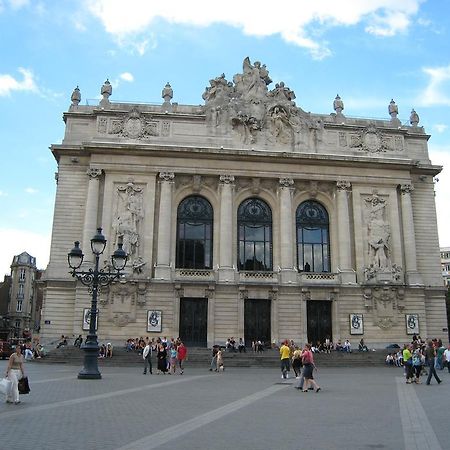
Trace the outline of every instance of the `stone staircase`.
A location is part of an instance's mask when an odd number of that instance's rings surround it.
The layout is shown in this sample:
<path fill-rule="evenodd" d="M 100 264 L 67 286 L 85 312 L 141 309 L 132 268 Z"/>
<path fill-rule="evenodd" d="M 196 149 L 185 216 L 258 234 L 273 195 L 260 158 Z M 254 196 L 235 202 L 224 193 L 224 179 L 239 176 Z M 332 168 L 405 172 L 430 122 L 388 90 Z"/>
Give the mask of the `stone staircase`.
<path fill-rule="evenodd" d="M 318 367 L 339 367 L 372 366 L 380 366 L 384 365 L 385 358 L 387 351 L 379 350 L 375 352 L 354 352 L 350 353 L 338 352 L 333 352 L 329 354 L 320 353 L 315 355 L 315 361 Z M 270 349 L 260 353 L 256 353 L 249 351 L 242 353 L 224 352 L 224 363 L 225 367 L 279 367 L 279 354 L 278 350 Z M 37 363 L 54 363 L 74 365 L 82 365 L 84 356 L 83 350 L 71 345 L 58 349 L 54 349 L 50 351 L 46 357 L 39 359 L 33 361 Z M 128 352 L 123 348 L 114 347 L 114 358 L 99 358 L 99 367 L 128 367 L 138 366 L 143 364 L 142 356 L 135 352 Z M 203 348 L 189 348 L 186 366 L 197 367 L 209 367 L 211 359 L 211 349 Z M 154 355 L 152 361 L 155 365 L 156 363 Z"/>

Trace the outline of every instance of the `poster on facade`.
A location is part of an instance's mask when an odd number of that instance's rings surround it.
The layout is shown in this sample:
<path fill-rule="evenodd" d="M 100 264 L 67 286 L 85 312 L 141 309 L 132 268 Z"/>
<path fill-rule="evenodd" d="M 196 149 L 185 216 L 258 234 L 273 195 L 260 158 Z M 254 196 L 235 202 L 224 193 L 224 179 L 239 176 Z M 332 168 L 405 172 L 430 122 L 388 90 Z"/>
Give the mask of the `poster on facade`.
<path fill-rule="evenodd" d="M 406 330 L 408 335 L 417 334 L 419 334 L 419 318 L 418 314 L 407 314 L 405 315 L 406 325 Z"/>
<path fill-rule="evenodd" d="M 353 335 L 362 335 L 364 334 L 364 330 L 363 315 L 361 314 L 350 314 L 349 320 L 350 324 L 350 334 Z"/>
<path fill-rule="evenodd" d="M 157 310 L 151 310 L 147 311 L 147 331 L 150 332 L 161 332 L 162 328 L 162 312 Z"/>
<path fill-rule="evenodd" d="M 90 327 L 90 323 L 91 309 L 89 308 L 84 308 L 83 311 L 83 324 L 82 329 L 85 331 L 89 331 Z M 98 311 L 97 313 L 96 319 L 95 330 L 99 329 L 98 328 Z"/>

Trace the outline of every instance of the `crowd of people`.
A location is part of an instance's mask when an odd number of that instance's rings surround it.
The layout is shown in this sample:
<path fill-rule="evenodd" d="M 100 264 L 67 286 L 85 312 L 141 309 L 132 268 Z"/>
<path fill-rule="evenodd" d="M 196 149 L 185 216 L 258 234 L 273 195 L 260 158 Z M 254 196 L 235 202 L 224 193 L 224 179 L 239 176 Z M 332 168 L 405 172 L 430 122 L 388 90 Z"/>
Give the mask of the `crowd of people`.
<path fill-rule="evenodd" d="M 176 339 L 172 337 L 169 341 L 166 337 L 151 338 L 142 338 L 128 339 L 125 346 L 127 351 L 132 352 L 136 352 L 141 355 L 144 361 L 144 367 L 143 374 L 153 374 L 153 365 L 152 360 L 155 354 L 157 366 L 157 374 L 176 374 L 177 368 L 181 376 L 184 372 L 184 362 L 187 356 L 187 348 L 178 336 Z"/>
<path fill-rule="evenodd" d="M 298 381 L 294 388 L 306 393 L 309 389 L 319 392 L 321 388 L 314 379 L 314 371 L 318 371 L 315 363 L 311 344 L 306 343 L 302 349 L 291 340 L 285 340 L 280 347 L 281 376 L 282 379 L 288 379 L 291 365 L 295 374 L 295 377 Z"/>
<path fill-rule="evenodd" d="M 390 352 L 386 357 L 385 364 L 404 368 L 404 372 L 407 384 L 421 384 L 421 375 L 427 375 L 426 384 L 430 386 L 433 376 L 439 385 L 442 381 L 436 372 L 444 369 L 446 366 L 450 374 L 450 344 L 446 349 L 441 339 L 430 339 L 426 341 L 419 336 L 413 335 L 412 341 L 404 346 L 396 352 Z"/>

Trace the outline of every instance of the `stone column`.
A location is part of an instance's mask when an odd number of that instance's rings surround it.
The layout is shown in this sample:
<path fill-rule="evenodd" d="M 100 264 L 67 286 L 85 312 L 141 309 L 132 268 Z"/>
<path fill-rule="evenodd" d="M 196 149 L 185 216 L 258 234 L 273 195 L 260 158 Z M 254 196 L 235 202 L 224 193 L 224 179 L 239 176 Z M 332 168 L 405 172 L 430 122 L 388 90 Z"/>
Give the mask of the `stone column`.
<path fill-rule="evenodd" d="M 85 256 L 85 261 L 93 262 L 93 255 L 91 251 L 90 242 L 92 238 L 96 233 L 97 228 L 99 224 L 97 223 L 99 203 L 99 195 L 100 179 L 103 173 L 102 169 L 94 168 L 89 168 L 86 173 L 89 178 L 88 185 L 83 232 L 82 250 Z"/>
<path fill-rule="evenodd" d="M 423 284 L 421 277 L 417 270 L 416 253 L 416 248 L 413 213 L 411 198 L 411 193 L 415 188 L 410 184 L 400 185 L 402 218 L 402 223 L 404 246 L 405 265 L 406 283 L 412 285 L 419 285 Z"/>
<path fill-rule="evenodd" d="M 338 231 L 338 243 L 339 253 L 338 268 L 340 272 L 341 282 L 345 284 L 356 282 L 356 274 L 352 267 L 351 258 L 351 243 L 350 220 L 348 198 L 348 193 L 351 189 L 351 183 L 347 181 L 337 181 L 336 185 L 337 189 L 337 209 Z"/>
<path fill-rule="evenodd" d="M 280 215 L 280 255 L 281 283 L 295 283 L 297 275 L 294 269 L 294 258 L 293 227 L 292 228 L 293 218 L 292 198 L 294 190 L 293 186 L 294 182 L 292 178 L 284 177 L 279 179 L 279 199 L 280 203 L 279 207 Z"/>
<path fill-rule="evenodd" d="M 171 280 L 171 253 L 172 247 L 171 243 L 172 229 L 172 199 L 174 180 L 173 182 L 175 176 L 173 172 L 162 172 L 159 174 L 160 182 L 160 195 L 159 216 L 158 231 L 157 254 L 157 258 L 155 270 L 155 278 L 161 280 Z"/>
<path fill-rule="evenodd" d="M 225 283 L 234 281 L 233 256 L 233 203 L 234 177 L 233 175 L 220 175 L 220 226 L 219 249 L 219 282 L 223 282 Z"/>

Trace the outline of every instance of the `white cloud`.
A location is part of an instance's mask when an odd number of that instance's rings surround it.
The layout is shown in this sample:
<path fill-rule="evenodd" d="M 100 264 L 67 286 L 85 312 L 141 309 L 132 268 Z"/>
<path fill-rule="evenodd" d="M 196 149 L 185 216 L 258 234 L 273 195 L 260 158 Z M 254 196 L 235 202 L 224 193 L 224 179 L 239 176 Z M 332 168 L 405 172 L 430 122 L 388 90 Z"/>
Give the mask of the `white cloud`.
<path fill-rule="evenodd" d="M 422 72 L 429 76 L 428 84 L 422 93 L 420 93 L 417 99 L 417 103 L 425 107 L 429 106 L 442 105 L 450 106 L 450 97 L 448 93 L 450 90 L 450 64 L 447 66 L 422 68 Z"/>
<path fill-rule="evenodd" d="M 28 0 L 9 0 L 9 2 L 10 6 L 14 9 L 20 9 L 30 4 L 30 1 Z"/>
<path fill-rule="evenodd" d="M 37 92 L 37 86 L 35 82 L 33 73 L 30 70 L 22 68 L 17 69 L 23 76 L 23 80 L 19 81 L 12 76 L 8 74 L 0 74 L 0 96 L 6 96 L 10 95 L 14 91 L 24 91 Z"/>
<path fill-rule="evenodd" d="M 29 187 L 25 189 L 25 192 L 29 194 L 33 194 L 31 195 L 38 193 L 38 190 L 34 188 L 30 187 Z"/>
<path fill-rule="evenodd" d="M 50 245 L 50 234 L 41 234 L 33 232 L 16 229 L 0 228 L 0 235 L 6 238 L 2 240 L 2 252 L 0 252 L 0 273 L 1 281 L 3 281 L 3 274 L 10 274 L 10 265 L 14 256 L 19 254 L 25 251 L 36 258 L 37 267 L 42 269 L 46 267 L 49 259 Z"/>
<path fill-rule="evenodd" d="M 172 24 L 182 24 L 203 27 L 216 23 L 222 23 L 242 30 L 245 34 L 255 36 L 267 36 L 278 34 L 286 41 L 307 49 L 314 58 L 320 59 L 332 54 L 326 42 L 314 40 L 308 33 L 308 27 L 314 27 L 315 31 L 322 27 L 339 26 L 349 26 L 362 23 L 367 33 L 383 36 L 393 36 L 408 29 L 413 16 L 418 12 L 420 3 L 424 0 L 341 0 L 317 0 L 313 2 L 309 0 L 285 0 L 277 3 L 275 12 L 273 8 L 262 6 L 256 9 L 254 2 L 244 2 L 236 0 L 229 0 L 224 7 L 213 7 L 210 2 L 203 0 L 188 3 L 184 0 L 168 0 L 164 2 L 156 2 L 145 0 L 85 0 L 88 11 L 102 22 L 107 32 L 115 36 L 119 41 L 125 36 L 131 37 L 142 44 L 142 36 L 147 32 L 156 18 L 161 18 Z M 146 48 L 140 48 L 143 53 Z"/>
<path fill-rule="evenodd" d="M 448 126 L 449 125 L 441 124 L 435 124 L 434 126 L 433 124 L 433 129 L 437 131 L 435 132 L 441 133 L 445 132 L 447 130 Z"/>
<path fill-rule="evenodd" d="M 120 73 L 119 78 L 125 81 L 132 82 L 134 81 L 134 77 L 131 73 L 127 72 L 125 72 L 121 74 Z"/>

